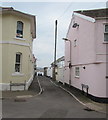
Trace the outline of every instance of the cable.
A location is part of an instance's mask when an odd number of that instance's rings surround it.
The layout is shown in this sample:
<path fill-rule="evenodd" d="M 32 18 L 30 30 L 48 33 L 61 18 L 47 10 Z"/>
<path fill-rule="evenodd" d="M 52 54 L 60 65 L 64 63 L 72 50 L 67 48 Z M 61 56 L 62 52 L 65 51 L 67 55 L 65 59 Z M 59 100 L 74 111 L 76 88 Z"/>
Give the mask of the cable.
<path fill-rule="evenodd" d="M 65 11 L 56 19 L 60 19 L 67 11 L 71 6 L 73 3 L 72 3 L 70 4 L 69 4 Z"/>

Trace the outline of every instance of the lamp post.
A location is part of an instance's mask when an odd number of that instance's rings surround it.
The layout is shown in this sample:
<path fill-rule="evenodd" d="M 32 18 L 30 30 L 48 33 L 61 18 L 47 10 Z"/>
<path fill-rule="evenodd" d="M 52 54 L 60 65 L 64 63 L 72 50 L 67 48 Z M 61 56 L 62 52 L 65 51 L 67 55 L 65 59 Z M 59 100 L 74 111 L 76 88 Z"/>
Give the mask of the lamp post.
<path fill-rule="evenodd" d="M 61 38 L 65 41 L 68 41 L 70 44 L 70 59 L 69 63 L 70 61 L 69 66 L 70 72 L 69 77 L 70 75 L 69 80 L 69 86 L 71 83 L 71 69 L 72 65 L 71 58 L 71 52 L 72 48 L 71 50 L 71 45 L 72 43 L 70 42 L 72 41 L 66 38 Z"/>

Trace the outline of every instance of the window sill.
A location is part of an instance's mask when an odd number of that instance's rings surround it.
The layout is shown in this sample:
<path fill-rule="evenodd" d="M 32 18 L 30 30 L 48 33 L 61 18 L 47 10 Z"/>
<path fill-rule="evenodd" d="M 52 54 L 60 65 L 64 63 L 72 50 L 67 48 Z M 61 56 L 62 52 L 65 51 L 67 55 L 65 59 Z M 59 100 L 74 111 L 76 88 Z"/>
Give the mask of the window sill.
<path fill-rule="evenodd" d="M 74 77 L 79 79 L 81 77 L 78 76 L 76 76 Z"/>
<path fill-rule="evenodd" d="M 25 41 L 27 39 L 15 37 L 13 38 L 17 40 Z"/>
<path fill-rule="evenodd" d="M 12 72 L 12 76 L 24 76 L 24 74 L 17 72 L 13 73 Z"/>
<path fill-rule="evenodd" d="M 103 44 L 108 44 L 108 42 L 106 41 L 104 41 Z"/>

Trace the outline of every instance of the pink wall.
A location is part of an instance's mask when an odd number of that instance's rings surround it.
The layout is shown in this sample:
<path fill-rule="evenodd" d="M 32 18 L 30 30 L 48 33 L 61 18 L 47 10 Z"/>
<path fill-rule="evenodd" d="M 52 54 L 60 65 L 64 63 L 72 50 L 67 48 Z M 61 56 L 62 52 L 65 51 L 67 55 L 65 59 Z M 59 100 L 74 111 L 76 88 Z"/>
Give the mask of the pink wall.
<path fill-rule="evenodd" d="M 72 19 L 69 31 L 67 35 L 67 37 L 72 43 L 71 50 L 72 48 L 71 55 L 71 61 L 73 66 L 71 72 L 71 85 L 79 89 L 81 89 L 81 85 L 82 83 L 88 85 L 89 87 L 89 94 L 90 94 L 97 97 L 108 97 L 108 96 L 106 96 L 106 56 L 106 45 L 104 42 L 104 23 L 107 21 L 103 20 L 96 20 L 96 22 L 95 23 L 84 19 L 77 16 L 74 16 L 74 19 Z M 65 43 L 65 66 L 68 66 L 69 61 L 70 57 L 70 45 L 68 41 L 66 42 Z M 75 68 L 76 66 L 80 67 L 80 77 L 78 78 L 75 77 Z M 65 71 L 65 82 L 68 83 L 69 79 L 69 71 L 68 67 Z M 79 24 L 79 27 L 77 28 L 72 28 L 73 22 L 74 21 Z M 74 41 L 76 38 L 76 48 L 74 45 Z M 83 69 L 83 66 L 87 67 L 85 68 L 87 69 Z M 96 64 L 96 62 L 101 62 L 98 64 Z"/>
<path fill-rule="evenodd" d="M 96 33 L 95 38 L 95 42 L 96 56 L 96 61 L 100 61 L 105 62 L 106 60 L 106 54 L 105 56 L 106 52 L 106 45 L 107 45 L 104 41 L 104 26 L 106 22 L 106 20 L 97 20 L 95 29 Z"/>

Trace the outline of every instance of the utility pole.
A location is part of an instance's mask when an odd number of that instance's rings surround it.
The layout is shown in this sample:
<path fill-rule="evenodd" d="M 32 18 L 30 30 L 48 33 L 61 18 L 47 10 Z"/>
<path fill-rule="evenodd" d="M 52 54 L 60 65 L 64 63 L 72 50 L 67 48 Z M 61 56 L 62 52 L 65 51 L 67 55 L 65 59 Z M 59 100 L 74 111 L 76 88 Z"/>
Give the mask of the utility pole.
<path fill-rule="evenodd" d="M 54 59 L 53 72 L 53 80 L 56 80 L 56 70 L 55 72 L 56 68 L 56 52 L 57 40 L 57 19 L 55 22 L 55 42 L 54 55 Z"/>

